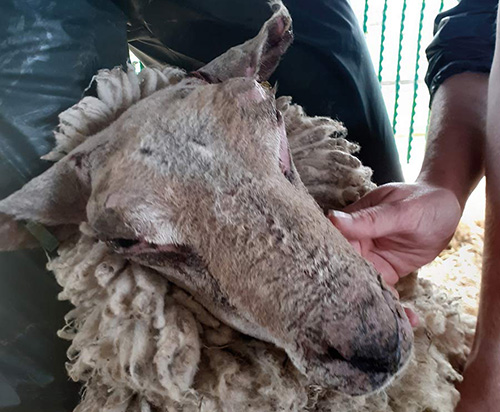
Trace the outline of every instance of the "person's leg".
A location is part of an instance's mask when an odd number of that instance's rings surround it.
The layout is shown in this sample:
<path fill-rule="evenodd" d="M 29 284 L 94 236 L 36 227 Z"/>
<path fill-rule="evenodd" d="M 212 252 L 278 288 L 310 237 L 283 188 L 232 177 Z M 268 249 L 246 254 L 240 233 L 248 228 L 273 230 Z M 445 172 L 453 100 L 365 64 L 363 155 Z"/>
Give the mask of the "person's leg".
<path fill-rule="evenodd" d="M 374 169 L 374 179 L 377 184 L 403 180 L 402 173 L 392 131 L 379 86 L 362 31 L 347 0 L 283 0 L 292 15 L 295 39 L 271 80 L 278 80 L 278 93 L 292 96 L 296 102 L 304 106 L 308 114 L 329 116 L 340 120 L 347 126 L 350 140 L 358 142 L 362 148 L 359 156 L 364 164 Z M 254 36 L 270 13 L 267 1 L 222 0 L 186 0 L 181 3 L 174 0 L 155 0 L 141 10 L 148 27 L 130 32 L 131 46 L 146 63 L 159 62 L 182 65 L 189 70 L 196 68 L 196 62 L 207 62 L 229 48 Z"/>
<path fill-rule="evenodd" d="M 0 198 L 4 198 L 52 164 L 38 158 L 49 151 L 54 143 L 52 132 L 56 125 L 59 113 L 80 100 L 83 92 L 98 69 L 124 64 L 128 56 L 126 37 L 126 17 L 111 1 L 85 0 L 3 0 L 0 4 Z M 64 325 L 63 315 L 71 308 L 69 304 L 56 301 L 60 289 L 52 275 L 44 269 L 47 259 L 42 250 L 0 253 L 0 410 L 20 412 L 53 412 L 72 411 L 77 402 L 80 387 L 70 382 L 65 369 L 67 343 L 56 336 L 56 331 Z"/>

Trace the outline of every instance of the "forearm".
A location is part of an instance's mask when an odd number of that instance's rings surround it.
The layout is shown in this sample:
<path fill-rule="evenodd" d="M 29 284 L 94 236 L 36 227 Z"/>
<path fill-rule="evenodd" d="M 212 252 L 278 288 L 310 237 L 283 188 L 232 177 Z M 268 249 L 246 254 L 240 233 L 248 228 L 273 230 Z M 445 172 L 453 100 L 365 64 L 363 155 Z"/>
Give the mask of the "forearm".
<path fill-rule="evenodd" d="M 493 202 L 488 199 L 487 211 L 485 223 L 485 243 L 483 255 L 483 270 L 480 297 L 480 303 L 477 327 L 473 353 L 478 351 L 488 355 L 495 354 L 491 359 L 491 365 L 500 372 L 500 263 L 500 202 Z M 487 198 L 493 191 L 498 196 L 500 181 L 497 181 L 497 187 L 492 189 L 492 183 L 487 185 Z"/>
<path fill-rule="evenodd" d="M 475 347 L 481 344 L 482 348 L 500 355 L 500 225 L 500 46 L 498 42 L 489 85 L 488 104 L 487 131 L 485 149 L 486 199 L 485 244 L 483 258 L 483 271 L 480 300 L 480 306 Z M 496 356 L 498 368 L 500 368 L 500 357 Z M 499 37 L 497 33 L 497 42 Z"/>
<path fill-rule="evenodd" d="M 485 155 L 486 192 L 486 210 L 482 276 L 478 320 L 473 351 L 473 356 L 479 356 L 483 354 L 490 359 L 491 370 L 498 374 L 500 370 L 500 248 L 500 119 L 497 112 L 492 116 L 492 111 L 499 108 L 500 98 L 497 97 L 497 101 L 489 111 L 488 130 Z M 495 84 L 495 93 L 500 95 L 500 83 Z"/>
<path fill-rule="evenodd" d="M 444 82 L 435 94 L 431 109 L 431 115 L 425 156 L 420 174 L 417 180 L 426 183 L 451 190 L 455 195 L 463 208 L 468 197 L 484 173 L 484 148 L 486 125 L 488 75 L 479 73 L 463 73 L 451 77 Z"/>

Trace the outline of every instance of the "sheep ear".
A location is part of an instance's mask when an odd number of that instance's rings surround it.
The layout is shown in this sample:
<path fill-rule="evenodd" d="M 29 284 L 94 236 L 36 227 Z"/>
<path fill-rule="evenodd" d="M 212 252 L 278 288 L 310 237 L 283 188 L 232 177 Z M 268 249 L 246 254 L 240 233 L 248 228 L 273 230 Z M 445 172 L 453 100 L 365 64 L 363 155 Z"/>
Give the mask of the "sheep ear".
<path fill-rule="evenodd" d="M 230 78 L 237 77 L 249 77 L 254 78 L 258 81 L 263 81 L 268 79 L 276 68 L 282 55 L 283 55 L 293 40 L 293 36 L 291 28 L 291 18 L 287 10 L 279 0 L 272 3 L 273 15 L 264 25 L 256 37 L 238 46 L 232 48 L 197 71 L 193 73 L 213 83 L 221 82 Z"/>
<path fill-rule="evenodd" d="M 90 192 L 90 185 L 83 176 L 80 168 L 81 159 L 70 155 L 63 159 L 39 176 L 30 181 L 22 188 L 0 202 L 0 250 L 12 250 L 22 248 L 39 246 L 38 240 L 45 239 L 54 243 L 55 238 L 51 238 L 51 233 L 56 236 L 63 236 L 68 232 L 69 228 L 73 228 L 85 219 L 87 202 Z M 47 226 L 48 231 L 44 229 L 42 225 Z M 37 235 L 38 241 L 32 234 Z"/>

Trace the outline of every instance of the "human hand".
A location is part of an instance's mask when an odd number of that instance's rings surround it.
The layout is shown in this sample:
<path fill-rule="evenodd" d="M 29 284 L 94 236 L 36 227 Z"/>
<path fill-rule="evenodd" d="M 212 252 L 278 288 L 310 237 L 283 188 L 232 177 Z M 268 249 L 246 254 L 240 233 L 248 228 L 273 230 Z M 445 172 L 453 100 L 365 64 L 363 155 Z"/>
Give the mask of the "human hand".
<path fill-rule="evenodd" d="M 446 246 L 453 235 L 461 216 L 461 207 L 453 191 L 419 182 L 412 184 L 394 183 L 381 186 L 370 192 L 358 201 L 349 206 L 342 212 L 333 211 L 328 215 L 331 221 L 364 258 L 371 262 L 380 273 L 389 286 L 394 286 L 399 279 L 434 259 Z"/>

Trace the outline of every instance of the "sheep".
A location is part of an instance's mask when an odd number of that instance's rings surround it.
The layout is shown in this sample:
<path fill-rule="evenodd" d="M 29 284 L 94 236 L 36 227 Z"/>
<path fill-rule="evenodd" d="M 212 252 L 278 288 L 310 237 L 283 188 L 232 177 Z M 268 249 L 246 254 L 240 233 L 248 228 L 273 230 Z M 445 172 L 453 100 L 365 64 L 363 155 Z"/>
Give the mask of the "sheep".
<path fill-rule="evenodd" d="M 63 289 L 59 297 L 74 304 L 59 335 L 71 341 L 67 368 L 71 379 L 85 383 L 83 398 L 75 411 L 426 411 L 451 411 L 459 396 L 452 383 L 461 380 L 459 372 L 468 352 L 473 331 L 473 317 L 458 316 L 459 309 L 451 297 L 434 293 L 430 282 L 410 276 L 400 288 L 402 302 L 411 303 L 423 321 L 412 333 L 401 306 L 369 264 L 362 260 L 326 219 L 320 211 L 346 206 L 373 188 L 369 171 L 353 156 L 358 146 L 345 140 L 345 131 L 339 123 L 325 117 L 309 117 L 286 96 L 273 100 L 267 86 L 256 84 L 267 79 L 291 41 L 289 14 L 280 3 L 275 3 L 274 14 L 256 37 L 189 75 L 176 68 L 144 69 L 138 76 L 130 69 L 103 70 L 95 76 L 98 97 L 87 97 L 61 115 L 56 148 L 45 157 L 58 162 L 44 175 L 0 203 L 0 226 L 10 241 L 2 248 L 29 244 L 30 238 L 17 227 L 17 220 L 35 220 L 47 225 L 62 241 L 57 257 L 48 264 Z M 287 282 L 268 283 L 264 301 L 260 295 L 244 296 L 258 291 L 256 282 L 270 280 L 263 275 L 246 283 L 235 274 L 252 274 L 253 266 L 242 271 L 237 265 L 215 269 L 219 273 L 230 273 L 233 283 L 243 282 L 242 290 L 231 285 L 219 288 L 225 277 L 208 278 L 198 255 L 178 241 L 183 237 L 154 205 L 155 199 L 142 190 L 148 179 L 159 180 L 164 169 L 173 174 L 179 167 L 183 178 L 202 177 L 197 168 L 210 175 L 217 161 L 200 134 L 195 141 L 167 147 L 173 152 L 162 151 L 155 134 L 159 125 L 172 134 L 198 124 L 206 102 L 214 102 L 231 97 L 230 105 L 253 120 L 273 119 L 272 134 L 259 129 L 267 141 L 244 140 L 249 131 L 239 126 L 240 137 L 259 162 L 255 175 L 262 169 L 273 176 L 272 182 L 287 187 L 300 201 L 300 218 L 309 225 L 287 229 L 279 210 L 296 206 L 278 185 L 268 199 L 275 210 L 265 211 L 259 202 L 251 220 L 241 225 L 254 225 L 237 236 L 220 230 L 219 234 L 237 242 L 256 243 L 266 254 L 252 257 L 252 263 L 263 261 L 264 274 L 279 267 L 300 266 L 307 278 L 295 288 Z M 229 226 L 242 205 L 233 202 L 241 185 L 252 183 L 252 174 L 227 162 L 216 170 L 227 179 L 218 183 L 212 215 L 202 215 L 202 227 L 210 218 Z M 323 243 L 332 242 L 335 247 L 307 258 L 282 260 L 283 242 L 298 246 L 295 252 L 324 250 Z M 132 147 L 126 156 L 142 156 L 154 169 L 133 169 L 122 151 Z M 200 240 L 216 243 L 207 253 L 215 254 L 224 265 L 228 259 L 217 240 L 207 235 Z M 169 201 L 187 207 L 174 191 L 183 187 L 175 181 L 161 188 L 169 192 Z M 172 152 L 199 162 L 182 170 L 183 164 L 168 164 Z M 304 299 L 312 300 L 313 306 L 283 309 L 281 303 L 304 303 Z M 377 361 L 358 354 L 365 344 L 378 355 Z M 170 113 L 176 107 L 175 125 L 163 123 L 161 113 Z M 265 231 L 263 240 L 254 236 L 263 215 Z M 202 210 L 204 200 L 192 192 L 189 200 Z M 195 119 L 186 114 L 184 104 L 198 106 Z M 131 237 L 132 223 L 142 228 L 143 238 Z M 225 133 L 203 116 L 202 127 Z M 277 322 L 290 322 L 291 334 L 286 334 Z M 119 208 L 124 204 L 136 206 L 135 214 Z M 219 145 L 217 154 L 224 159 L 228 147 Z M 122 187 L 138 190 L 128 199 Z M 244 266 L 247 257 L 243 254 L 233 261 Z M 324 330 L 334 325 L 335 334 L 325 335 Z M 218 110 L 217 115 L 231 123 L 226 113 Z M 153 232 L 151 220 L 163 230 Z M 131 214 L 123 226 L 123 213 Z M 208 96 L 198 90 L 216 91 Z M 110 163 L 103 173 L 94 172 Z M 273 250 L 280 252 L 273 263 Z M 296 232 L 305 239 L 294 240 Z M 340 299 L 332 303 L 329 294 Z M 236 165 L 242 159 L 230 158 Z"/>

